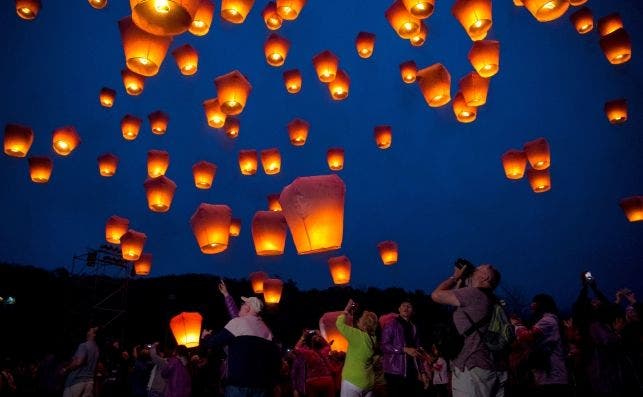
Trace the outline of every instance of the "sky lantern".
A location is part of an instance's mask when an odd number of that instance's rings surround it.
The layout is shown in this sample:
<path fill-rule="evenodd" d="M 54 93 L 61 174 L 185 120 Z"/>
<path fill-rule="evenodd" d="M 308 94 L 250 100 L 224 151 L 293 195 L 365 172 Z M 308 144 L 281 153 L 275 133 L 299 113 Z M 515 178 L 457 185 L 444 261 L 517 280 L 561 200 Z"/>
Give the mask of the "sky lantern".
<path fill-rule="evenodd" d="M 287 92 L 294 94 L 298 93 L 301 89 L 302 85 L 302 79 L 301 72 L 297 69 L 290 69 L 292 70 L 284 71 L 283 76 L 284 82 Z"/>
<path fill-rule="evenodd" d="M 279 279 L 273 278 L 266 278 L 263 283 L 263 290 L 264 300 L 266 304 L 278 304 L 281 298 L 283 287 L 283 281 Z"/>
<path fill-rule="evenodd" d="M 339 171 L 343 169 L 344 165 L 345 154 L 343 148 L 330 148 L 327 152 L 327 162 L 330 169 L 334 171 Z"/>
<path fill-rule="evenodd" d="M 345 71 L 340 69 L 337 72 L 334 80 L 328 83 L 328 87 L 332 98 L 335 100 L 342 100 L 347 98 L 349 93 L 350 81 L 350 77 Z"/>
<path fill-rule="evenodd" d="M 276 4 L 277 12 L 284 20 L 295 20 L 298 16 L 302 9 L 306 3 L 306 0 L 276 0 Z"/>
<path fill-rule="evenodd" d="M 620 64 L 628 62 L 631 58 L 632 50 L 630 36 L 624 28 L 620 28 L 600 38 L 599 42 L 605 56 L 611 64 Z"/>
<path fill-rule="evenodd" d="M 263 293 L 263 287 L 264 281 L 268 278 L 268 274 L 266 272 L 262 271 L 256 271 L 258 272 L 254 272 L 250 273 L 249 277 L 253 291 L 255 294 L 259 294 Z"/>
<path fill-rule="evenodd" d="M 543 170 L 549 168 L 550 164 L 550 151 L 549 144 L 545 138 L 538 138 L 538 139 L 525 143 L 523 147 L 524 151 L 531 166 L 533 168 L 536 170 Z"/>
<path fill-rule="evenodd" d="M 126 68 L 121 71 L 121 74 L 124 86 L 126 90 L 127 94 L 134 96 L 140 95 L 144 88 L 145 80 L 145 76 L 140 75 Z"/>
<path fill-rule="evenodd" d="M 130 16 L 122 19 L 118 22 L 122 40 L 127 67 L 132 71 L 143 76 L 153 76 L 157 74 L 167 52 L 172 40 L 172 36 L 159 36 L 146 32 L 135 25 Z"/>
<path fill-rule="evenodd" d="M 355 43 L 357 52 L 360 57 L 365 59 L 371 57 L 373 53 L 374 49 L 375 41 L 376 37 L 375 34 L 367 32 L 359 32 L 356 38 Z"/>
<path fill-rule="evenodd" d="M 99 171 L 100 175 L 104 177 L 111 177 L 115 175 L 117 168 L 119 160 L 117 156 L 111 153 L 107 153 L 101 155 L 97 157 Z"/>
<path fill-rule="evenodd" d="M 508 179 L 512 180 L 516 180 L 521 179 L 524 175 L 526 167 L 527 158 L 524 152 L 519 150 L 514 149 L 510 149 L 502 155 L 502 162 L 505 174 Z"/>
<path fill-rule="evenodd" d="M 624 212 L 629 222 L 643 221 L 643 196 L 639 195 L 640 196 L 633 196 L 625 198 L 620 201 L 619 205 Z"/>
<path fill-rule="evenodd" d="M 244 75 L 237 70 L 215 78 L 215 83 L 218 95 L 219 102 L 221 107 L 221 111 L 227 115 L 236 115 L 240 114 L 245 106 L 248 97 L 252 89 L 252 87 Z"/>
<path fill-rule="evenodd" d="M 76 130 L 73 126 L 64 126 L 66 127 L 61 127 L 53 131 L 52 136 L 52 144 L 54 151 L 58 154 L 62 156 L 66 156 L 70 154 L 81 143 L 81 139 Z"/>
<path fill-rule="evenodd" d="M 221 17 L 229 22 L 236 24 L 242 24 L 252 8 L 254 4 L 255 0 L 222 0 L 221 7 Z"/>
<path fill-rule="evenodd" d="M 282 255 L 284 251 L 287 232 L 287 223 L 281 211 L 257 211 L 252 220 L 251 231 L 255 248 L 256 254 L 260 256 L 267 256 Z"/>
<path fill-rule="evenodd" d="M 262 12 L 262 17 L 266 26 L 270 30 L 277 30 L 281 28 L 283 22 L 281 16 L 277 12 L 275 1 L 271 1 L 267 3 Z"/>
<path fill-rule="evenodd" d="M 261 151 L 261 160 L 264 171 L 267 175 L 272 175 L 280 173 L 281 163 L 281 156 L 279 150 L 276 148 L 272 148 L 270 149 L 266 149 Z"/>
<path fill-rule="evenodd" d="M 15 2 L 16 12 L 18 16 L 22 19 L 27 20 L 32 20 L 36 18 L 38 13 L 42 7 L 40 0 L 16 0 Z"/>
<path fill-rule="evenodd" d="M 240 120 L 234 117 L 227 117 L 223 127 L 225 133 L 228 138 L 233 139 L 237 138 L 239 134 L 240 128 Z"/>
<path fill-rule="evenodd" d="M 484 105 L 486 102 L 489 86 L 490 79 L 485 78 L 480 76 L 477 72 L 473 71 L 463 77 L 459 82 L 459 88 L 467 105 L 477 107 Z"/>
<path fill-rule="evenodd" d="M 198 244 L 203 254 L 215 254 L 227 250 L 229 239 L 231 232 L 231 222 L 232 210 L 226 205 L 218 205 L 201 203 L 190 219 L 190 224 Z"/>
<path fill-rule="evenodd" d="M 344 183 L 336 174 L 318 176 L 300 177 L 282 190 L 279 201 L 281 205 L 295 245 L 299 255 L 323 252 L 341 248 L 343 233 L 344 205 L 346 187 Z"/>
<path fill-rule="evenodd" d="M 147 156 L 147 170 L 149 178 L 156 178 L 165 175 L 170 162 L 169 154 L 167 151 L 157 150 L 149 150 Z"/>
<path fill-rule="evenodd" d="M 121 123 L 121 129 L 123 137 L 127 140 L 134 140 L 138 135 L 142 123 L 141 119 L 135 116 L 127 114 L 122 118 Z"/>
<path fill-rule="evenodd" d="M 28 162 L 30 175 L 32 182 L 37 183 L 47 183 L 50 179 L 53 168 L 53 161 L 51 158 L 43 156 L 33 156 L 28 158 Z"/>
<path fill-rule="evenodd" d="M 405 83 L 410 84 L 416 81 L 417 71 L 417 66 L 414 61 L 410 60 L 402 63 L 399 66 L 402 79 Z"/>
<path fill-rule="evenodd" d="M 613 13 L 598 19 L 598 31 L 601 38 L 619 29 L 625 27 L 619 13 Z"/>
<path fill-rule="evenodd" d="M 150 274 L 152 265 L 152 254 L 148 253 L 142 253 L 139 259 L 134 262 L 134 271 L 135 275 L 140 276 L 146 276 Z"/>
<path fill-rule="evenodd" d="M 418 31 L 409 38 L 409 41 L 412 46 L 417 47 L 422 46 L 426 41 L 426 40 L 428 33 L 428 29 L 426 25 L 421 21 L 420 22 L 420 27 Z"/>
<path fill-rule="evenodd" d="M 169 211 L 177 186 L 175 183 L 164 175 L 153 178 L 148 178 L 144 183 L 148 203 L 148 207 L 151 211 L 163 213 Z"/>
<path fill-rule="evenodd" d="M 561 17 L 566 12 L 569 7 L 569 0 L 522 0 L 525 7 L 538 21 L 543 22 L 552 21 Z"/>
<path fill-rule="evenodd" d="M 343 314 L 340 310 L 335 312 L 327 312 L 319 319 L 319 326 L 320 332 L 323 337 L 329 344 L 332 351 L 347 352 L 348 346 L 348 342 L 344 336 L 337 330 L 336 321 L 339 316 Z"/>
<path fill-rule="evenodd" d="M 435 0 L 402 0 L 403 3 L 407 10 L 414 16 L 419 19 L 423 19 L 427 18 L 433 14 L 434 8 Z"/>
<path fill-rule="evenodd" d="M 513 0 L 513 4 L 517 7 L 524 7 L 523 0 Z"/>
<path fill-rule="evenodd" d="M 442 64 L 436 63 L 417 72 L 417 81 L 427 104 L 431 107 L 439 107 L 448 103 L 451 99 L 450 91 L 451 79 L 449 72 Z"/>
<path fill-rule="evenodd" d="M 99 97 L 99 102 L 102 106 L 106 108 L 110 108 L 113 106 L 115 99 L 116 95 L 116 91 L 110 88 L 104 87 L 100 90 Z"/>
<path fill-rule="evenodd" d="M 396 242 L 388 240 L 390 241 L 384 241 L 380 242 L 377 246 L 381 259 L 384 265 L 392 265 L 398 262 L 398 246 Z"/>
<path fill-rule="evenodd" d="M 309 123 L 302 119 L 296 118 L 291 121 L 287 126 L 290 142 L 294 146 L 303 146 L 306 142 L 310 127 Z"/>
<path fill-rule="evenodd" d="M 290 46 L 290 41 L 283 37 L 276 34 L 277 33 L 271 33 L 267 39 L 264 45 L 264 52 L 266 61 L 269 65 L 277 67 L 283 65 L 286 59 Z"/>
<path fill-rule="evenodd" d="M 625 99 L 618 99 L 614 100 L 605 102 L 604 110 L 606 115 L 608 119 L 611 124 L 621 124 L 627 122 L 627 103 Z"/>
<path fill-rule="evenodd" d="M 123 235 L 128 231 L 130 223 L 128 219 L 114 215 L 107 219 L 105 229 L 105 237 L 107 242 L 114 244 L 120 244 L 120 240 Z"/>
<path fill-rule="evenodd" d="M 190 76 L 196 74 L 198 67 L 198 58 L 199 60 L 198 52 L 193 47 L 188 44 L 185 44 L 179 47 L 178 47 L 172 51 L 172 54 L 180 71 L 181 74 L 185 76 Z"/>
<path fill-rule="evenodd" d="M 589 0 L 569 0 L 570 5 L 573 6 L 578 6 L 586 3 Z"/>
<path fill-rule="evenodd" d="M 149 114 L 148 117 L 152 132 L 157 135 L 162 135 L 166 133 L 169 120 L 169 116 L 165 113 L 159 110 L 160 111 L 155 111 Z"/>
<path fill-rule="evenodd" d="M 375 142 L 378 148 L 383 149 L 387 149 L 391 147 L 392 141 L 392 129 L 390 125 L 382 125 L 374 127 L 374 136 Z"/>
<path fill-rule="evenodd" d="M 474 42 L 468 54 L 468 59 L 473 67 L 481 77 L 489 78 L 498 73 L 499 68 L 500 46 L 499 42 L 494 40 L 480 40 Z"/>
<path fill-rule="evenodd" d="M 454 113 L 458 122 L 465 123 L 470 123 L 476 120 L 477 115 L 477 111 L 476 107 L 467 105 L 467 104 L 461 92 L 458 92 L 455 97 L 452 104 Z"/>
<path fill-rule="evenodd" d="M 279 198 L 280 194 L 269 194 L 267 197 L 268 205 L 268 209 L 271 211 L 282 211 L 282 208 L 280 203 L 279 202 Z"/>
<path fill-rule="evenodd" d="M 579 34 L 585 34 L 593 30 L 594 24 L 593 15 L 590 9 L 586 7 L 582 7 L 570 15 L 570 20 L 572 24 L 576 30 Z"/>
<path fill-rule="evenodd" d="M 137 231 L 130 229 L 120 237 L 120 242 L 122 255 L 123 259 L 130 261 L 134 261 L 139 259 L 142 252 L 147 239 L 147 236 L 143 233 Z"/>
<path fill-rule="evenodd" d="M 230 224 L 229 230 L 229 234 L 231 237 L 235 237 L 239 236 L 241 228 L 241 220 L 238 218 L 232 218 Z"/>
<path fill-rule="evenodd" d="M 133 22 L 141 29 L 154 35 L 161 36 L 175 36 L 185 32 L 189 29 L 193 19 L 200 4 L 200 0 L 130 0 L 131 13 Z"/>
<path fill-rule="evenodd" d="M 226 121 L 226 114 L 222 111 L 217 97 L 203 101 L 203 106 L 206 117 L 207 122 L 210 127 L 215 128 L 219 128 L 223 127 Z"/>
<path fill-rule="evenodd" d="M 414 34 L 418 32 L 420 28 L 420 20 L 409 12 L 404 5 L 401 0 L 396 0 L 385 12 L 385 17 L 391 26 L 401 38 L 408 39 Z"/>
<path fill-rule="evenodd" d="M 212 186 L 214 179 L 216 175 L 217 167 L 215 164 L 205 161 L 200 161 L 193 165 L 192 169 L 195 185 L 199 189 L 208 189 Z"/>
<path fill-rule="evenodd" d="M 330 51 L 326 50 L 316 55 L 312 59 L 312 61 L 319 79 L 321 82 L 326 83 L 332 82 L 335 79 L 339 65 L 339 58 Z"/>
<path fill-rule="evenodd" d="M 183 312 L 178 315 L 173 317 L 170 321 L 170 327 L 178 345 L 183 345 L 188 348 L 191 348 L 199 346 L 201 335 L 202 316 L 197 312 Z"/>
<path fill-rule="evenodd" d="M 240 150 L 238 157 L 239 165 L 242 175 L 254 175 L 257 171 L 258 164 L 258 160 L 257 151 L 253 149 L 249 150 Z"/>
<path fill-rule="evenodd" d="M 484 39 L 492 25 L 492 0 L 456 0 L 453 5 L 451 10 L 454 17 L 458 20 L 472 40 L 475 41 Z"/>
<path fill-rule="evenodd" d="M 335 285 L 345 285 L 350 282 L 351 270 L 351 263 L 348 257 L 344 256 L 340 256 L 336 257 L 332 257 L 328 259 L 329 270 L 332 278 Z"/>
<path fill-rule="evenodd" d="M 212 0 L 201 0 L 200 4 L 189 27 L 189 32 L 196 36 L 202 36 L 206 35 L 209 31 L 212 24 L 213 17 L 215 9 L 215 6 Z"/>
<path fill-rule="evenodd" d="M 4 153 L 9 156 L 21 158 L 25 157 L 33 144 L 34 136 L 33 130 L 29 127 L 16 124 L 6 124 L 4 132 Z"/>
<path fill-rule="evenodd" d="M 541 193 L 549 191 L 551 188 L 551 179 L 549 169 L 545 169 L 539 170 L 531 168 L 527 170 L 527 176 L 532 189 L 536 193 Z"/>

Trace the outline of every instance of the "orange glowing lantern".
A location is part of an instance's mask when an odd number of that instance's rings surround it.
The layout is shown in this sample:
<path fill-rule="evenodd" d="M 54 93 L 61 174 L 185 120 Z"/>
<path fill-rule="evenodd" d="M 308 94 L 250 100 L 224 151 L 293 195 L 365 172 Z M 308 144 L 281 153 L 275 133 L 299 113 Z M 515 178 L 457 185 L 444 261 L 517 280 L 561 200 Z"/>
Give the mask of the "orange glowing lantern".
<path fill-rule="evenodd" d="M 215 83 L 218 95 L 221 111 L 227 115 L 237 115 L 241 113 L 246 103 L 248 97 L 252 89 L 252 87 L 243 74 L 236 70 L 235 70 L 227 74 L 220 76 L 215 79 Z"/>
<path fill-rule="evenodd" d="M 188 348 L 198 347 L 200 342 L 201 334 L 202 316 L 197 312 L 183 312 L 178 315 L 173 317 L 170 321 L 170 327 L 178 345 L 183 345 Z"/>
<path fill-rule="evenodd" d="M 132 96 L 136 96 L 141 94 L 144 88 L 145 80 L 145 76 L 140 75 L 126 68 L 121 71 L 122 80 L 127 93 Z"/>
<path fill-rule="evenodd" d="M 135 116 L 127 114 L 129 115 L 125 115 L 121 121 L 121 129 L 123 137 L 127 140 L 134 140 L 138 135 L 142 123 L 141 119 Z"/>
<path fill-rule="evenodd" d="M 569 0 L 570 5 L 573 6 L 578 6 L 586 3 L 589 0 Z"/>
<path fill-rule="evenodd" d="M 215 164 L 205 161 L 201 161 L 195 164 L 194 164 L 192 168 L 195 185 L 198 189 L 208 189 L 212 186 L 214 179 L 216 175 L 217 167 Z"/>
<path fill-rule="evenodd" d="M 80 137 L 73 126 L 66 126 L 57 129 L 53 131 L 52 138 L 52 145 L 55 152 L 62 156 L 66 156 L 70 154 L 74 149 L 80 145 L 81 141 Z"/>
<path fill-rule="evenodd" d="M 287 125 L 290 141 L 293 146 L 303 146 L 306 142 L 309 131 L 310 125 L 304 120 L 296 118 Z"/>
<path fill-rule="evenodd" d="M 460 23 L 473 41 L 481 40 L 485 38 L 492 25 L 492 0 L 456 0 L 452 7 L 451 11 L 454 16 Z"/>
<path fill-rule="evenodd" d="M 517 7 L 524 7 L 523 0 L 513 0 L 513 4 Z"/>
<path fill-rule="evenodd" d="M 147 156 L 147 170 L 149 178 L 156 178 L 165 175 L 170 162 L 169 154 L 167 151 L 157 150 L 149 150 Z"/>
<path fill-rule="evenodd" d="M 313 57 L 312 61 L 319 79 L 322 82 L 327 83 L 332 81 L 335 79 L 339 64 L 339 58 L 330 51 L 323 51 Z"/>
<path fill-rule="evenodd" d="M 6 124 L 4 132 L 4 153 L 9 156 L 21 158 L 26 156 L 33 143 L 34 137 L 34 133 L 32 129 L 25 126 L 14 124 Z"/>
<path fill-rule="evenodd" d="M 267 256 L 282 255 L 284 251 L 287 231 L 287 226 L 286 221 L 282 213 L 278 211 L 257 211 L 252 220 L 251 229 L 256 254 L 260 256 Z"/>
<path fill-rule="evenodd" d="M 259 294 L 263 293 L 263 287 L 264 281 L 268 278 L 268 274 L 266 272 L 260 271 L 256 271 L 258 272 L 254 272 L 250 273 L 249 277 L 253 290 L 254 294 Z"/>
<path fill-rule="evenodd" d="M 508 179 L 512 180 L 516 180 L 521 179 L 524 175 L 526 167 L 527 158 L 524 152 L 519 150 L 511 149 L 502 155 L 502 162 L 505 174 Z"/>
<path fill-rule="evenodd" d="M 280 172 L 281 162 L 281 156 L 279 151 L 276 147 L 271 149 L 266 149 L 261 151 L 261 160 L 264 171 L 267 175 L 272 175 L 276 174 Z"/>
<path fill-rule="evenodd" d="M 549 191 L 551 188 L 551 179 L 549 169 L 538 170 L 536 169 L 527 169 L 527 176 L 532 189 L 536 193 L 541 193 Z"/>
<path fill-rule="evenodd" d="M 317 253 L 341 248 L 343 233 L 344 205 L 346 187 L 343 181 L 336 175 L 324 175 L 320 176 L 300 177 L 283 189 L 279 199 L 295 245 L 299 255 Z"/>
<path fill-rule="evenodd" d="M 262 12 L 262 17 L 266 26 L 270 30 L 277 30 L 281 27 L 283 22 L 281 17 L 277 12 L 276 5 L 274 1 L 269 1 L 266 5 Z"/>
<path fill-rule="evenodd" d="M 620 28 L 600 38 L 599 42 L 605 56 L 611 64 L 620 64 L 628 62 L 631 59 L 632 49 L 630 36 L 624 28 Z"/>
<path fill-rule="evenodd" d="M 275 33 L 272 33 L 265 42 L 264 47 L 264 52 L 266 61 L 269 65 L 277 67 L 283 65 L 287 56 L 290 46 L 290 41 L 280 36 Z"/>
<path fill-rule="evenodd" d="M 135 275 L 140 276 L 146 276 L 150 274 L 152 265 L 152 254 L 148 253 L 142 253 L 139 259 L 134 262 L 134 271 Z"/>
<path fill-rule="evenodd" d="M 442 64 L 436 63 L 417 72 L 417 78 L 418 84 L 427 104 L 431 107 L 439 107 L 448 103 L 451 99 L 450 91 L 451 79 L 449 72 Z"/>
<path fill-rule="evenodd" d="M 172 51 L 172 54 L 175 59 L 177 65 L 182 75 L 186 76 L 190 76 L 196 74 L 198 67 L 198 62 L 199 58 L 198 53 L 193 47 L 188 44 L 185 44 Z"/>
<path fill-rule="evenodd" d="M 374 136 L 375 142 L 378 148 L 383 149 L 387 149 L 391 147 L 392 141 L 392 130 L 391 126 L 387 125 L 381 125 L 374 128 Z"/>
<path fill-rule="evenodd" d="M 381 259 L 384 265 L 392 265 L 398 262 L 398 246 L 396 242 L 392 241 L 381 241 L 377 246 Z"/>
<path fill-rule="evenodd" d="M 203 101 L 203 106 L 206 117 L 207 122 L 210 127 L 215 128 L 219 128 L 223 127 L 226 121 L 226 115 L 221 109 L 220 104 L 218 98 L 214 98 Z"/>
<path fill-rule="evenodd" d="M 452 104 L 454 113 L 458 121 L 462 123 L 469 123 L 474 122 L 477 116 L 477 111 L 476 107 L 471 106 L 467 105 L 462 93 L 458 92 L 455 97 Z"/>
<path fill-rule="evenodd" d="M 399 66 L 402 79 L 405 83 L 410 84 L 416 81 L 417 71 L 417 64 L 413 61 L 406 61 Z"/>
<path fill-rule="evenodd" d="M 50 179 L 53 168 L 53 160 L 48 157 L 40 156 L 34 156 L 28 158 L 28 162 L 31 180 L 35 183 L 47 183 Z"/>
<path fill-rule="evenodd" d="M 340 256 L 338 257 L 332 257 L 328 259 L 328 263 L 331 276 L 335 285 L 345 285 L 350 282 L 351 268 L 351 263 L 347 256 Z"/>
<path fill-rule="evenodd" d="M 234 117 L 227 117 L 224 126 L 223 126 L 226 136 L 231 139 L 234 139 L 238 137 L 240 128 L 240 120 Z"/>
<path fill-rule="evenodd" d="M 598 28 L 599 36 L 603 37 L 619 29 L 625 27 L 619 13 L 613 13 L 599 19 L 598 22 Z"/>
<path fill-rule="evenodd" d="M 434 8 L 435 0 L 402 0 L 405 7 L 411 14 L 419 19 L 423 19 L 427 18 L 433 14 Z"/>
<path fill-rule="evenodd" d="M 115 215 L 113 215 L 106 221 L 105 234 L 106 241 L 113 244 L 120 244 L 121 237 L 128 231 L 129 227 L 129 220 Z"/>
<path fill-rule="evenodd" d="M 238 157 L 239 161 L 239 165 L 242 175 L 253 175 L 257 172 L 258 162 L 257 151 L 253 149 L 251 150 L 243 150 L 239 151 L 239 155 Z"/>
<path fill-rule="evenodd" d="M 538 139 L 525 143 L 523 147 L 524 151 L 529 162 L 532 168 L 536 170 L 543 170 L 549 168 L 550 164 L 550 150 L 548 142 L 545 138 L 538 138 Z"/>
<path fill-rule="evenodd" d="M 376 34 L 365 32 L 359 32 L 356 38 L 355 42 L 356 48 L 358 55 L 362 58 L 369 58 L 372 56 L 374 49 Z"/>
<path fill-rule="evenodd" d="M 284 72 L 283 77 L 286 89 L 288 93 L 294 94 L 298 93 L 301 89 L 302 85 L 302 79 L 301 72 L 297 69 L 293 69 Z"/>
<path fill-rule="evenodd" d="M 36 18 L 39 12 L 42 7 L 40 0 L 15 0 L 15 7 L 17 15 L 22 19 L 27 20 L 32 20 Z"/>
<path fill-rule="evenodd" d="M 420 19 L 410 13 L 403 4 L 401 0 L 396 0 L 385 12 L 385 16 L 391 26 L 401 38 L 408 39 L 420 30 Z"/>
<path fill-rule="evenodd" d="M 101 105 L 102 106 L 106 108 L 110 108 L 113 106 L 115 99 L 116 95 L 116 91 L 112 89 L 105 87 L 103 87 L 100 92 L 99 95 L 99 101 Z"/>
<path fill-rule="evenodd" d="M 327 312 L 319 319 L 319 327 L 321 334 L 329 344 L 332 351 L 347 352 L 348 346 L 348 340 L 337 330 L 336 323 L 338 317 L 344 313 L 340 311 L 335 312 Z"/>
<path fill-rule="evenodd" d="M 460 91 L 465 101 L 468 106 L 478 107 L 484 105 L 486 102 L 489 86 L 490 79 L 482 77 L 475 71 L 464 76 L 459 82 Z"/>
<path fill-rule="evenodd" d="M 552 21 L 559 18 L 566 12 L 569 7 L 569 0 L 522 0 L 525 7 L 538 21 L 543 22 Z"/>
<path fill-rule="evenodd" d="M 283 287 L 283 283 L 280 279 L 266 278 L 263 283 L 263 290 L 264 300 L 266 304 L 278 304 L 281 298 Z"/>
<path fill-rule="evenodd" d="M 169 211 L 177 186 L 174 182 L 165 176 L 163 175 L 155 178 L 149 178 L 144 182 L 144 186 L 148 202 L 148 207 L 151 211 L 163 213 Z"/>
<path fill-rule="evenodd" d="M 106 7 L 108 3 L 108 0 L 88 0 L 89 5 L 95 9 L 102 9 Z"/>
<path fill-rule="evenodd" d="M 590 9 L 586 7 L 582 7 L 570 15 L 570 19 L 572 24 L 579 34 L 585 34 L 593 30 L 594 24 L 593 15 Z"/>
<path fill-rule="evenodd" d="M 338 70 L 334 80 L 328 83 L 328 88 L 332 98 L 335 100 L 342 100 L 347 98 L 349 93 L 350 82 L 350 78 L 348 74 L 343 70 Z"/>
<path fill-rule="evenodd" d="M 217 205 L 201 203 L 190 219 L 190 223 L 198 245 L 204 254 L 215 254 L 227 250 L 229 239 L 231 232 L 231 222 L 232 210 L 226 205 Z"/>
<path fill-rule="evenodd" d="M 212 0 L 201 0 L 200 4 L 193 19 L 189 28 L 189 32 L 196 36 L 202 36 L 206 35 L 209 31 L 212 24 L 215 6 Z"/>
<path fill-rule="evenodd" d="M 620 201 L 619 205 L 624 212 L 629 222 L 643 221 L 643 196 L 633 196 L 625 198 Z"/>
<path fill-rule="evenodd" d="M 100 175 L 104 177 L 111 177 L 115 175 L 117 168 L 119 160 L 117 156 L 111 153 L 107 153 L 97 157 L 99 171 Z"/>
<path fill-rule="evenodd" d="M 167 52 L 172 40 L 172 36 L 159 36 L 146 32 L 135 25 L 130 16 L 122 19 L 118 22 L 124 50 L 127 67 L 132 71 L 143 76 L 153 76 L 157 74 Z"/>
<path fill-rule="evenodd" d="M 307 0 L 276 0 L 276 6 L 277 12 L 282 19 L 286 20 L 295 20 L 299 15 Z"/>
<path fill-rule="evenodd" d="M 169 120 L 169 116 L 165 113 L 161 111 L 156 111 L 149 114 L 148 117 L 152 132 L 157 135 L 162 135 L 166 133 Z"/>
<path fill-rule="evenodd" d="M 426 41 L 426 39 L 428 34 L 428 30 L 427 26 L 422 22 L 424 21 L 420 21 L 420 27 L 417 33 L 413 34 L 409 39 L 410 42 L 412 46 L 417 47 L 422 46 Z"/>
<path fill-rule="evenodd" d="M 268 209 L 271 211 L 282 211 L 282 208 L 280 203 L 279 202 L 279 194 L 271 194 L 267 196 L 268 204 Z"/>
<path fill-rule="evenodd" d="M 330 148 L 327 152 L 327 162 L 330 169 L 334 171 L 339 171 L 343 169 L 344 165 L 345 154 L 343 148 Z"/>
<path fill-rule="evenodd" d="M 625 99 L 619 99 L 606 102 L 604 108 L 605 113 L 608 119 L 611 124 L 621 124 L 627 122 L 627 103 Z"/>
<path fill-rule="evenodd" d="M 254 4 L 255 0 L 222 0 L 221 9 L 221 17 L 229 22 L 236 24 L 242 24 L 252 8 Z"/>
<path fill-rule="evenodd" d="M 147 237 L 146 234 L 130 229 L 120 237 L 120 242 L 122 255 L 123 259 L 130 261 L 134 261 L 139 259 L 145 245 Z"/>
<path fill-rule="evenodd" d="M 498 41 L 490 40 L 482 40 L 474 42 L 471 49 L 468 54 L 468 59 L 473 67 L 481 77 L 489 78 L 498 73 L 499 67 L 500 46 Z"/>
<path fill-rule="evenodd" d="M 163 36 L 175 36 L 187 31 L 190 26 L 193 19 L 200 4 L 200 0 L 130 0 L 131 13 L 132 19 L 137 26 L 143 30 L 154 35 Z"/>
<path fill-rule="evenodd" d="M 239 236 L 241 228 L 241 220 L 237 218 L 233 218 L 231 221 L 229 230 L 229 234 L 231 237 L 235 237 Z"/>

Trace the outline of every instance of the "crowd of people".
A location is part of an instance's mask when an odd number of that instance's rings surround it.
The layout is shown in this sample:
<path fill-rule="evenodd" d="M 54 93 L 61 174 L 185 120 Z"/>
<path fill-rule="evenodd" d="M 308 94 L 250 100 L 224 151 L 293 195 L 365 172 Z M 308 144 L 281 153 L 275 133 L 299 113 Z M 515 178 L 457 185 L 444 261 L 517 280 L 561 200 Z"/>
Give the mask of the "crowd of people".
<path fill-rule="evenodd" d="M 452 308 L 452 324 L 428 340 L 423 340 L 414 321 L 414 305 L 408 300 L 397 302 L 397 312 L 378 316 L 351 300 L 336 315 L 335 326 L 348 343 L 345 353 L 333 348 L 334 340 L 326 341 L 319 329 L 304 329 L 299 339 L 291 349 L 276 343 L 271 330 L 262 319 L 263 302 L 255 297 L 242 297 L 239 308 L 222 280 L 219 285 L 230 319 L 218 333 L 204 328 L 199 348 L 188 349 L 184 346 L 139 345 L 130 350 L 122 348 L 118 341 L 102 342 L 101 329 L 92 325 L 72 356 L 61 362 L 50 354 L 38 363 L 17 365 L 5 359 L 0 370 L 0 396 L 127 397 L 190 397 L 213 396 L 240 397 L 291 397 L 502 396 L 642 396 L 643 348 L 642 308 L 633 292 L 627 289 L 617 291 L 615 300 L 609 300 L 598 288 L 591 274 L 583 273 L 581 290 L 569 318 L 561 319 L 555 300 L 548 294 L 538 294 L 532 298 L 529 319 L 507 311 L 493 292 L 500 283 L 500 272 L 491 265 L 474 266 L 468 263 L 458 263 L 452 275 L 437 286 L 431 294 L 432 301 Z"/>

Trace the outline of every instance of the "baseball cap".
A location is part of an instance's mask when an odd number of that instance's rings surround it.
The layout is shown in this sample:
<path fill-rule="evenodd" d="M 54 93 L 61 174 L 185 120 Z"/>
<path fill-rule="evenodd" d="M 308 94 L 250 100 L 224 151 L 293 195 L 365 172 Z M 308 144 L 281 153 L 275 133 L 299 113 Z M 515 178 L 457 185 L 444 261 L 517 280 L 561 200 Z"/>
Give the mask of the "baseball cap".
<path fill-rule="evenodd" d="M 243 297 L 242 295 L 241 300 L 246 303 L 257 313 L 258 313 L 262 310 L 263 306 L 263 304 L 258 298 L 254 297 Z"/>

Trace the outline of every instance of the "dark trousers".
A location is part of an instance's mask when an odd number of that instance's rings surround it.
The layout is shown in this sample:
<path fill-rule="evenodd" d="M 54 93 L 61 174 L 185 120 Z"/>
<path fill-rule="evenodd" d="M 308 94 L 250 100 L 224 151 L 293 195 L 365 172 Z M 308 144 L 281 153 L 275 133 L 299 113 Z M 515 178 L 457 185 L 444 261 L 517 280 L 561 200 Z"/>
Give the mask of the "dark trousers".
<path fill-rule="evenodd" d="M 397 396 L 407 396 L 412 397 L 419 396 L 422 390 L 421 383 L 415 378 L 408 378 L 398 375 L 390 374 L 386 373 L 385 376 L 388 392 L 390 397 Z"/>

